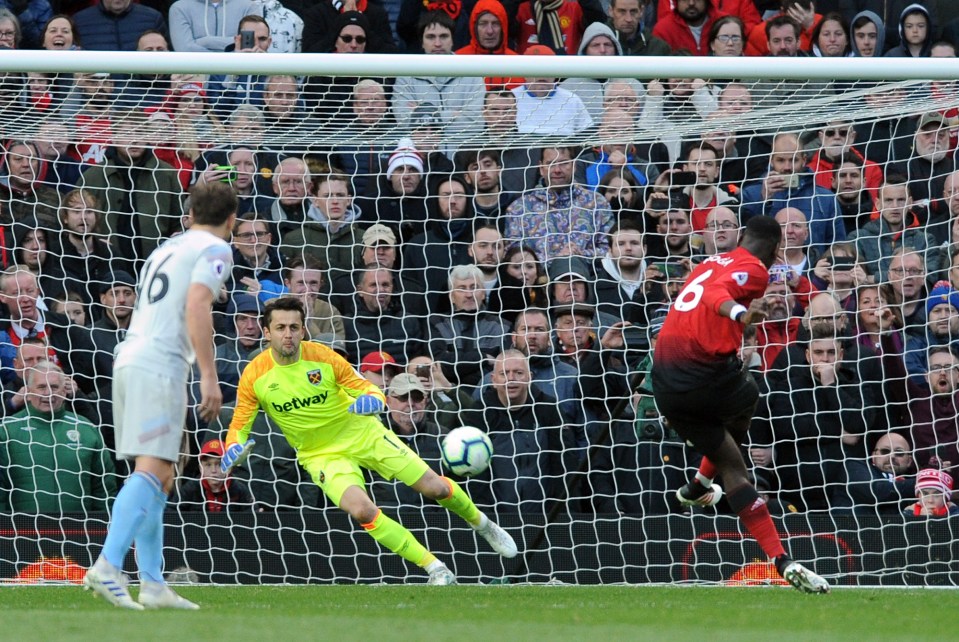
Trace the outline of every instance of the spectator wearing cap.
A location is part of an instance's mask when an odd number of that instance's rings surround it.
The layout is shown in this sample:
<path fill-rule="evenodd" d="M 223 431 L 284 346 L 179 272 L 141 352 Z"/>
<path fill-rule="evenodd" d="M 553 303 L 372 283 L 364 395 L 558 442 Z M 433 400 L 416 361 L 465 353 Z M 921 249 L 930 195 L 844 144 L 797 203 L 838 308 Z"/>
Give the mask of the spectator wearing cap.
<path fill-rule="evenodd" d="M 447 290 L 449 294 L 450 312 L 435 314 L 430 321 L 430 351 L 436 361 L 441 364 L 445 376 L 454 384 L 471 388 L 478 386 L 491 359 L 503 349 L 509 327 L 500 317 L 485 311 L 486 291 L 481 270 L 476 265 L 458 265 L 451 268 L 448 275 Z"/>
<path fill-rule="evenodd" d="M 376 182 L 369 185 L 367 196 L 362 200 L 363 219 L 371 223 L 382 223 L 398 230 L 401 244 L 425 230 L 425 224 L 428 219 L 424 156 L 415 147 L 411 138 L 404 138 L 399 141 L 399 145 L 389 156 L 385 165 L 385 169 Z"/>
<path fill-rule="evenodd" d="M 175 499 L 168 504 L 168 510 L 177 510 L 181 512 L 191 511 L 213 513 L 237 511 L 237 512 L 253 510 L 255 500 L 247 484 L 222 471 L 220 463 L 224 453 L 224 446 L 222 440 L 214 439 L 202 444 L 198 458 L 199 462 L 200 478 L 188 480 L 180 486 Z"/>
<path fill-rule="evenodd" d="M 65 364 L 73 374 L 80 389 L 97 402 L 100 426 L 113 427 L 112 402 L 112 380 L 115 348 L 125 337 L 137 301 L 136 280 L 129 272 L 119 270 L 103 275 L 97 299 L 99 306 L 99 319 L 90 327 L 71 325 L 66 329 L 71 350 L 64 355 Z M 108 447 L 113 447 L 112 427 L 104 431 Z"/>
<path fill-rule="evenodd" d="M 261 9 L 258 4 L 249 0 L 232 0 L 215 4 L 199 0 L 178 0 L 170 6 L 169 12 L 170 40 L 175 51 L 208 52 L 222 52 L 233 40 L 241 20 L 245 16 L 258 13 Z"/>
<path fill-rule="evenodd" d="M 945 347 L 955 351 L 959 349 L 959 293 L 946 281 L 940 281 L 930 292 L 925 304 L 926 320 L 924 328 L 907 328 L 904 358 L 907 372 L 912 382 L 920 386 L 927 385 L 925 374 L 929 371 L 929 349 L 936 347 Z"/>
<path fill-rule="evenodd" d="M 589 261 L 580 257 L 559 257 L 550 262 L 547 268 L 547 298 L 551 310 L 564 306 L 587 305 L 595 312 L 591 320 L 593 327 L 598 329 L 600 337 L 609 328 L 623 320 L 623 315 L 610 312 L 611 306 L 603 306 L 606 310 L 601 310 L 597 305 L 596 293 L 593 288 L 598 286 L 597 278 L 591 268 Z"/>
<path fill-rule="evenodd" d="M 834 489 L 832 496 L 833 506 L 841 508 L 848 508 L 858 514 L 878 513 L 885 514 L 902 512 L 905 501 L 910 501 L 915 493 L 915 466 L 909 442 L 902 434 L 891 432 L 878 437 L 868 458 L 848 457 L 844 461 L 848 482 L 846 486 Z"/>
<path fill-rule="evenodd" d="M 306 311 L 306 327 L 309 338 L 329 345 L 339 352 L 345 352 L 345 329 L 341 312 L 324 297 L 329 292 L 321 262 L 309 255 L 302 258 L 294 258 L 287 262 L 283 271 L 283 284 L 290 294 L 301 297 Z"/>
<path fill-rule="evenodd" d="M 926 223 L 930 213 L 937 214 L 947 209 L 947 205 L 940 200 L 939 196 L 943 193 L 946 177 L 958 169 L 955 157 L 950 147 L 950 124 L 940 112 L 929 112 L 922 115 L 919 119 L 912 146 L 912 153 L 908 160 L 892 164 L 887 171 L 888 174 L 898 174 L 906 177 L 914 201 L 925 207 L 918 211 L 920 223 Z"/>
<path fill-rule="evenodd" d="M 485 87 L 484 81 L 477 77 L 441 77 L 425 76 L 399 77 L 393 88 L 392 109 L 397 122 L 402 129 L 409 130 L 427 119 L 435 121 L 441 128 L 441 139 L 447 140 L 465 137 L 477 132 L 481 126 L 481 115 L 484 101 Z M 454 21 L 442 12 L 432 12 L 424 15 L 419 24 L 419 30 L 424 52 L 428 55 L 452 55 Z"/>
<path fill-rule="evenodd" d="M 925 517 L 944 517 L 959 514 L 959 506 L 952 501 L 953 487 L 953 477 L 945 471 L 932 468 L 927 468 L 919 471 L 916 477 L 915 487 L 917 502 L 903 512 L 906 516 Z"/>
<path fill-rule="evenodd" d="M 621 399 L 629 396 L 625 358 L 623 329 L 625 322 L 619 321 L 609 326 L 600 338 L 596 322 L 597 311 L 595 306 L 583 302 L 551 307 L 555 339 L 555 349 L 561 361 L 576 368 L 582 398 L 586 411 L 599 420 L 609 420 L 612 410 Z"/>
<path fill-rule="evenodd" d="M 358 363 L 362 355 L 372 351 L 385 351 L 406 360 L 410 355 L 422 352 L 426 336 L 421 316 L 409 313 L 414 309 L 405 303 L 401 294 L 397 290 L 393 272 L 384 268 L 373 266 L 353 270 L 354 295 L 344 298 L 342 308 L 344 315 L 347 354 L 351 363 Z"/>
<path fill-rule="evenodd" d="M 164 33 L 168 32 L 166 22 L 160 12 L 145 5 L 136 4 L 129 0 L 100 0 L 97 4 L 77 12 L 73 17 L 79 38 L 85 50 L 114 51 L 135 51 L 141 34 L 148 30 L 154 30 Z"/>
<path fill-rule="evenodd" d="M 0 423 L 0 509 L 3 513 L 54 514 L 73 512 L 88 514 L 108 510 L 116 491 L 114 466 L 98 430 L 93 424 L 65 408 L 64 373 L 59 367 L 45 360 L 26 372 L 26 408 Z"/>
<path fill-rule="evenodd" d="M 397 236 L 390 227 L 377 223 L 363 231 L 357 262 L 352 270 L 336 277 L 332 285 L 334 297 L 351 296 L 353 289 L 353 270 L 361 268 L 379 267 L 390 271 L 393 277 L 394 294 L 403 296 L 403 304 L 409 310 L 422 311 L 421 301 L 422 289 L 411 280 L 409 271 L 401 267 Z"/>
<path fill-rule="evenodd" d="M 303 51 L 307 53 L 327 53 L 336 45 L 334 39 L 343 34 L 342 25 L 355 19 L 357 24 L 362 24 L 363 31 L 352 35 L 365 36 L 364 51 L 370 53 L 393 53 L 399 51 L 393 39 L 390 19 L 384 6 L 376 1 L 364 0 L 357 0 L 353 2 L 332 2 L 304 3 L 303 11 L 298 11 L 303 16 Z M 361 18 L 352 14 L 360 14 Z M 352 29 L 344 33 L 352 33 Z"/>
<path fill-rule="evenodd" d="M 402 373 L 394 376 L 386 388 L 387 412 L 385 423 L 399 438 L 425 461 L 435 473 L 442 474 L 441 440 L 448 431 L 436 423 L 427 410 L 429 394 L 417 377 L 410 374 Z M 378 506 L 386 505 L 423 507 L 425 503 L 421 495 L 404 484 L 394 480 L 386 481 L 374 475 L 370 490 Z"/>
<path fill-rule="evenodd" d="M 364 378 L 373 383 L 382 390 L 386 390 L 395 376 L 404 370 L 389 353 L 382 351 L 373 351 L 364 355 L 360 361 L 359 372 Z"/>
<path fill-rule="evenodd" d="M 556 77 L 526 77 L 523 85 L 513 88 L 512 92 L 516 99 L 517 119 L 517 131 L 522 134 L 556 135 L 569 136 L 576 134 L 593 125 L 593 119 L 583 102 L 575 93 L 558 86 Z M 526 55 L 553 55 L 553 51 L 544 45 L 533 45 L 526 51 Z"/>
<path fill-rule="evenodd" d="M 539 169 L 542 186 L 527 192 L 508 207 L 505 217 L 505 238 L 507 243 L 521 243 L 530 245 L 542 260 L 548 261 L 558 256 L 569 255 L 591 257 L 603 254 L 607 248 L 608 238 L 607 234 L 613 223 L 613 216 L 605 197 L 574 182 L 574 150 L 568 147 L 548 147 L 543 149 Z"/>
<path fill-rule="evenodd" d="M 280 245 L 280 253 L 289 260 L 311 256 L 317 259 L 329 271 L 329 278 L 333 280 L 350 271 L 358 261 L 358 251 L 363 231 L 357 223 L 362 213 L 354 203 L 351 185 L 348 177 L 341 174 L 325 173 L 313 176 L 310 192 L 311 203 L 302 224 L 293 227 L 283 235 Z"/>

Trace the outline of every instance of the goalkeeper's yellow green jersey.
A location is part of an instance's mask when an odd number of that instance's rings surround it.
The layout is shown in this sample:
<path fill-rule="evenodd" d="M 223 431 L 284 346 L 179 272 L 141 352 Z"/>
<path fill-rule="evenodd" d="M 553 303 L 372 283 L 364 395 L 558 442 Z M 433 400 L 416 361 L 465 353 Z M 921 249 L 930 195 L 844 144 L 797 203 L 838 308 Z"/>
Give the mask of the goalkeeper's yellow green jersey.
<path fill-rule="evenodd" d="M 262 408 L 282 431 L 289 442 L 298 452 L 323 450 L 341 438 L 383 424 L 374 416 L 361 416 L 350 414 L 348 408 L 355 398 L 363 394 L 373 394 L 385 402 L 385 397 L 379 388 L 359 375 L 346 360 L 331 349 L 321 344 L 305 341 L 300 344 L 300 359 L 291 365 L 277 365 L 271 349 L 267 348 L 247 365 L 240 378 L 236 406 L 226 440 L 227 445 L 246 442 L 258 410 Z"/>

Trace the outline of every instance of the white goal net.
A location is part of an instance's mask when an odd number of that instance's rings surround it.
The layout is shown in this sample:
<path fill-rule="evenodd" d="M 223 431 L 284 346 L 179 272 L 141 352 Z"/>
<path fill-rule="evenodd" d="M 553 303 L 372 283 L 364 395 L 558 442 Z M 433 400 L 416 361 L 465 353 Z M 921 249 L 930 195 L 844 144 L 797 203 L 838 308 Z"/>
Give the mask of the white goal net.
<path fill-rule="evenodd" d="M 189 412 L 177 484 L 167 512 L 166 569 L 176 581 L 264 583 L 425 581 L 425 574 L 384 550 L 321 493 L 276 425 L 261 413 L 252 431 L 258 447 L 225 486 L 202 466 L 227 432 L 241 370 L 264 345 L 258 314 L 270 298 L 292 293 L 307 305 L 309 339 L 329 345 L 388 394 L 383 421 L 440 473 L 441 436 L 463 424 L 485 429 L 495 447 L 490 471 L 461 483 L 479 506 L 514 535 L 522 553 L 514 560 L 499 559 L 463 522 L 404 486 L 367 473 L 367 489 L 380 507 L 412 530 L 466 582 L 769 582 L 778 577 L 727 506 L 690 512 L 679 507 L 674 492 L 694 473 L 699 459 L 659 418 L 647 377 L 661 320 L 694 264 L 733 247 L 746 220 L 766 213 L 781 222 L 786 243 L 767 290 L 770 318 L 748 333 L 741 355 L 763 392 L 742 453 L 790 551 L 839 585 L 949 585 L 959 582 L 949 472 L 959 461 L 959 260 L 957 256 L 959 99 L 948 61 L 911 61 L 908 70 L 874 61 L 744 60 L 617 58 L 599 65 L 581 57 L 427 57 L 139 54 L 122 59 L 90 53 L 32 55 L 9 52 L 0 61 L 2 328 L 0 335 L 4 412 L 0 441 L 0 577 L 13 581 L 71 580 L 98 554 L 109 519 L 109 506 L 129 470 L 115 458 L 111 396 L 112 357 L 136 302 L 135 278 L 153 247 L 190 226 L 188 189 L 197 182 L 224 181 L 236 188 L 241 208 L 232 241 L 236 268 L 215 305 L 217 370 L 226 405 L 219 421 L 208 425 Z M 31 369 L 44 359 L 56 361 L 70 377 L 59 392 L 28 387 Z"/>

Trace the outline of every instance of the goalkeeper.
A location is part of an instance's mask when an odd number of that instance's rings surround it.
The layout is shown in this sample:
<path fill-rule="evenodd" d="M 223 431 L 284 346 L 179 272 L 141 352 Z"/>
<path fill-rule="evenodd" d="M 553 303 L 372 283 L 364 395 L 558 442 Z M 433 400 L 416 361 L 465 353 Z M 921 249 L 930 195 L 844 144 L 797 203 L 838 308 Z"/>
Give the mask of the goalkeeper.
<path fill-rule="evenodd" d="M 225 471 L 238 463 L 253 448 L 248 436 L 258 409 L 262 408 L 281 430 L 297 454 L 298 460 L 328 497 L 360 523 L 367 532 L 382 545 L 429 572 L 429 584 L 442 585 L 455 584 L 454 574 L 418 541 L 409 530 L 383 513 L 366 493 L 362 468 L 372 469 L 387 479 L 396 479 L 462 517 L 503 557 L 514 557 L 518 552 L 512 537 L 480 511 L 457 483 L 434 472 L 375 417 L 385 409 L 385 396 L 375 385 L 360 377 L 345 359 L 321 344 L 304 341 L 305 312 L 299 299 L 287 296 L 270 300 L 265 306 L 261 322 L 269 347 L 247 365 L 240 379 L 235 410 L 226 440 L 227 448 L 221 463 Z"/>

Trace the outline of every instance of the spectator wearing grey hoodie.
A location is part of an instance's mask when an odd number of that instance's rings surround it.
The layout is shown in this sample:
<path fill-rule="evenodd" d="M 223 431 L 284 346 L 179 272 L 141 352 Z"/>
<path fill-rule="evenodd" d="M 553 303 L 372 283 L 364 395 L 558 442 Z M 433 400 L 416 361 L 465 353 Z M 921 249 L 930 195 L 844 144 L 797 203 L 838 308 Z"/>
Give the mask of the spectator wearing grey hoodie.
<path fill-rule="evenodd" d="M 250 0 L 225 0 L 215 3 L 210 0 L 178 0 L 169 8 L 169 27 L 171 43 L 175 51 L 211 52 L 223 52 L 228 45 L 233 44 L 241 19 L 245 16 L 260 13 L 260 6 Z"/>
<path fill-rule="evenodd" d="M 609 79 L 605 78 L 568 78 L 560 84 L 560 87 L 572 92 L 582 100 L 594 123 L 600 122 L 603 116 L 605 87 Z M 584 32 L 583 38 L 578 51 L 578 56 L 623 56 L 622 46 L 611 28 L 604 24 L 596 22 L 589 25 Z M 640 100 L 645 93 L 642 84 L 639 85 Z"/>
<path fill-rule="evenodd" d="M 887 52 L 884 57 L 929 57 L 932 46 L 935 41 L 934 36 L 934 27 L 930 11 L 920 4 L 916 3 L 906 7 L 901 14 L 899 20 L 899 28 L 900 44 Z"/>
<path fill-rule="evenodd" d="M 856 14 L 850 24 L 851 36 L 851 49 L 853 57 L 880 57 L 884 54 L 885 40 L 885 25 L 883 21 L 876 13 L 866 10 Z"/>

